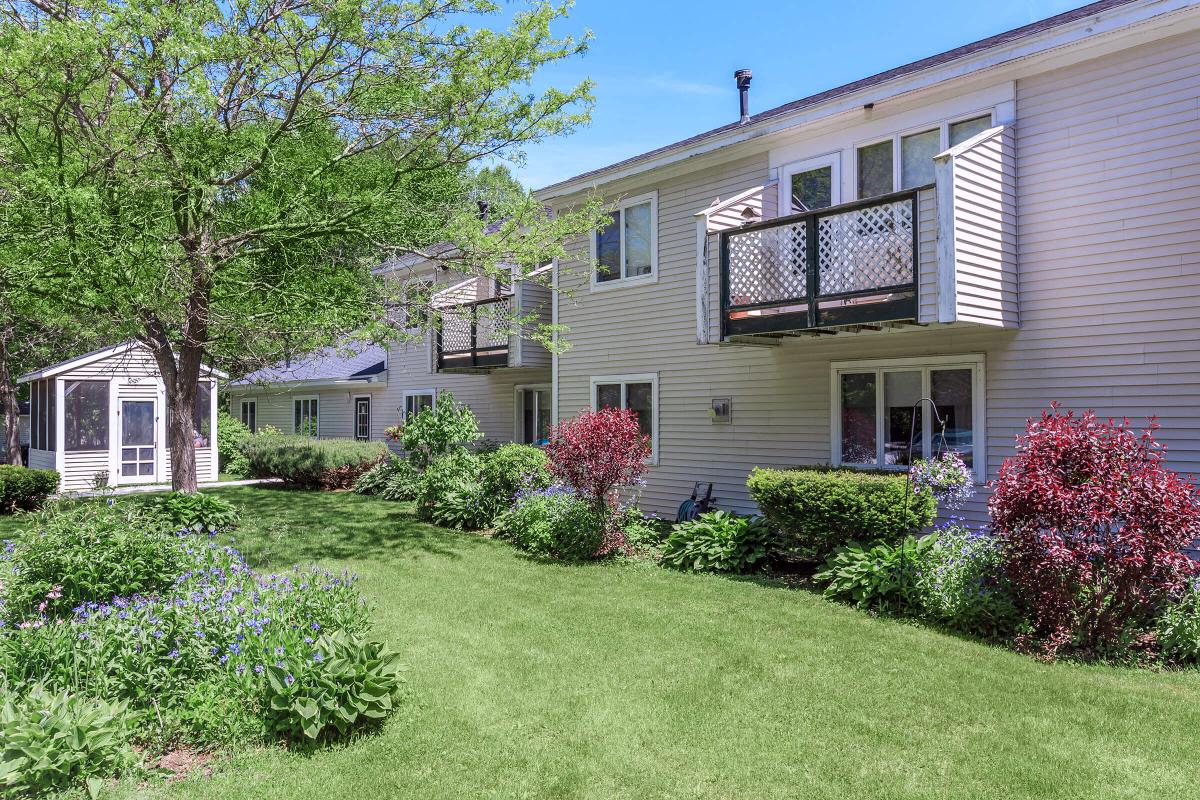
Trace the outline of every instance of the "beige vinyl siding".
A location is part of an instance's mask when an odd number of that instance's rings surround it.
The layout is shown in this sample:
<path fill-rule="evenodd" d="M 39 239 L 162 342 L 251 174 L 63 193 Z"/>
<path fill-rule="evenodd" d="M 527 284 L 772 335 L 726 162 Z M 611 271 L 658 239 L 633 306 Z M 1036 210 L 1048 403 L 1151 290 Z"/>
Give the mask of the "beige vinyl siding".
<path fill-rule="evenodd" d="M 942 321 L 959 321 L 1013 328 L 1018 326 L 1017 233 L 1015 139 L 1011 126 L 1001 126 L 990 131 L 979 141 L 965 143 L 938 157 L 939 181 L 946 183 L 944 196 L 952 199 L 953 212 L 946 217 L 942 250 L 947 262 L 944 279 L 948 285 L 940 317 Z"/>
<path fill-rule="evenodd" d="M 323 439 L 354 439 L 354 399 L 363 396 L 371 397 L 371 440 L 383 440 L 383 425 L 378 423 L 379 405 L 383 405 L 384 383 L 373 383 L 353 386 L 283 389 L 268 386 L 238 387 L 229 394 L 229 413 L 240 420 L 241 400 L 250 399 L 256 401 L 256 423 L 259 431 L 270 425 L 289 435 L 295 432 L 294 400 L 317 397 L 319 437 Z"/>
<path fill-rule="evenodd" d="M 540 326 L 549 325 L 552 321 L 552 294 L 549 288 L 533 281 L 517 281 L 515 289 L 518 305 L 516 311 L 519 316 L 535 315 L 533 319 L 523 325 L 522 329 L 527 335 L 538 331 Z M 512 336 L 510 340 L 510 365 L 523 367 L 547 369 L 551 368 L 552 356 L 545 346 L 522 336 Z"/>
<path fill-rule="evenodd" d="M 558 417 L 568 417 L 589 404 L 590 376 L 655 373 L 659 382 L 659 463 L 649 469 L 643 507 L 671 515 L 696 480 L 713 480 L 722 507 L 752 511 L 744 483 L 751 467 L 822 463 L 830 460 L 831 361 L 974 354 L 985 356 L 987 473 L 992 477 L 1029 419 L 1055 399 L 1071 408 L 1140 421 L 1157 413 L 1171 464 L 1183 471 L 1200 471 L 1200 224 L 1200 34 L 1188 33 L 1018 81 L 1017 109 L 1011 153 L 1015 168 L 1015 198 L 1002 188 L 1003 215 L 1016 214 L 1017 243 L 1000 236 L 1003 280 L 989 288 L 1005 324 L 1019 309 L 1020 329 L 995 328 L 995 303 L 973 315 L 988 325 L 936 325 L 915 329 L 789 339 L 775 346 L 696 345 L 696 211 L 768 180 L 765 157 L 748 157 L 682 175 L 649 173 L 602 188 L 607 197 L 658 191 L 658 283 L 595 293 L 587 291 L 586 242 L 575 242 L 581 259 L 563 264 L 560 279 L 576 295 L 559 299 L 559 322 L 569 327 L 571 348 L 558 359 Z M 733 424 L 712 424 L 708 412 L 712 397 L 733 398 Z M 983 492 L 968 511 L 975 522 L 986 521 Z M 972 317 L 971 285 L 966 287 L 964 317 Z M 719 308 L 711 285 L 710 310 Z"/>

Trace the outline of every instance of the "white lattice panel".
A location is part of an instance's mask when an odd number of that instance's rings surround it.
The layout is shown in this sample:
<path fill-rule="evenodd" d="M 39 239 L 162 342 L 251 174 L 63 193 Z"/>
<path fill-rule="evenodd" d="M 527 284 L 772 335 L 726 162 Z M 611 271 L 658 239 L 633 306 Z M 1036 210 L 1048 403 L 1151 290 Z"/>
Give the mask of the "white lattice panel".
<path fill-rule="evenodd" d="M 731 305 L 747 305 L 805 299 L 807 286 L 806 253 L 806 228 L 802 222 L 729 235 L 728 243 L 729 273 L 729 297 Z"/>
<path fill-rule="evenodd" d="M 820 218 L 817 222 L 819 293 L 822 297 L 911 283 L 914 279 L 913 246 L 913 217 L 911 200 L 905 199 L 882 205 L 873 206 Z"/>

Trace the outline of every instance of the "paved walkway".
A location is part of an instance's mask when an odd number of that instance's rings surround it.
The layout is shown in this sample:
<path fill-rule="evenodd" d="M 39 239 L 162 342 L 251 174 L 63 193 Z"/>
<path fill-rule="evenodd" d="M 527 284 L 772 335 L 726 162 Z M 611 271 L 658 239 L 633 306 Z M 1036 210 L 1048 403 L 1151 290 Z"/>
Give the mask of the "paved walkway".
<path fill-rule="evenodd" d="M 142 493 L 163 492 L 171 490 L 171 484 L 148 484 L 117 487 L 100 492 L 90 490 L 64 493 L 73 497 L 93 497 L 101 495 L 125 495 Z M 281 483 L 281 479 L 274 478 L 226 481 L 202 482 L 197 485 L 201 489 Z"/>

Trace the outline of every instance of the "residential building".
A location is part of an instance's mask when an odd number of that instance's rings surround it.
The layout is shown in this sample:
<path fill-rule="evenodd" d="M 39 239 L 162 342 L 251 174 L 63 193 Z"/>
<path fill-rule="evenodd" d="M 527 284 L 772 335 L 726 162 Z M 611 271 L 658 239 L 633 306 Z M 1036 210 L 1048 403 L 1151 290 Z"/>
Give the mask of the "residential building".
<path fill-rule="evenodd" d="M 744 481 L 753 467 L 828 463 L 899 470 L 916 457 L 950 449 L 964 455 L 982 487 L 1014 449 L 1014 439 L 1049 403 L 1139 421 L 1156 415 L 1176 470 L 1200 471 L 1200 7 L 1178 0 L 1108 0 L 737 120 L 711 131 L 541 189 L 536 196 L 553 209 L 570 208 L 597 193 L 613 205 L 612 223 L 596 235 L 570 243 L 576 256 L 556 264 L 554 322 L 567 328 L 570 348 L 552 359 L 554 418 L 567 418 L 585 407 L 622 406 L 635 410 L 654 445 L 642 506 L 670 515 L 695 481 L 714 481 L 720 507 L 753 512 Z M 967 513 L 978 522 L 985 517 L 983 490 Z M 738 75 L 745 110 L 750 75 Z"/>

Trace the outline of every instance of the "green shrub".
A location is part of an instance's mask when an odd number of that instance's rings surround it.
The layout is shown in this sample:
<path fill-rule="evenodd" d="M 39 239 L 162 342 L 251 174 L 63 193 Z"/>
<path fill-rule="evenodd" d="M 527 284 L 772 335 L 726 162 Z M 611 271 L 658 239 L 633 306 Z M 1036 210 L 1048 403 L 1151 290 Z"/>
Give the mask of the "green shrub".
<path fill-rule="evenodd" d="M 652 514 L 648 516 L 635 507 L 629 507 L 620 511 L 613 522 L 623 535 L 627 545 L 638 553 L 660 556 L 665 541 L 674 528 L 669 522 Z"/>
<path fill-rule="evenodd" d="M 1164 657 L 1173 663 L 1200 663 L 1200 580 L 1193 579 L 1179 596 L 1167 604 L 1156 625 L 1156 636 Z"/>
<path fill-rule="evenodd" d="M 919 597 L 916 586 L 917 566 L 924 552 L 932 543 L 934 537 L 928 536 L 919 539 L 909 536 L 896 545 L 880 541 L 868 546 L 853 542 L 839 548 L 830 555 L 820 571 L 813 576 L 814 581 L 825 585 L 824 594 L 827 598 L 853 603 L 856 607 L 884 610 L 894 613 L 904 613 L 919 606 Z"/>
<path fill-rule="evenodd" d="M 509 443 L 481 456 L 480 481 L 485 494 L 496 501 L 500 509 L 506 509 L 511 505 L 519 491 L 524 488 L 541 489 L 549 487 L 551 483 L 547 456 L 542 449 L 529 445 Z"/>
<path fill-rule="evenodd" d="M 929 536 L 929 545 L 923 548 L 916 566 L 916 589 L 919 607 L 924 616 L 949 628 L 973 635 L 996 639 L 1004 639 L 1011 635 L 1018 624 L 1019 616 L 1012 602 L 1007 579 L 1004 572 L 1001 550 L 995 540 L 985 534 L 974 532 L 960 524 L 951 524 L 941 528 Z"/>
<path fill-rule="evenodd" d="M 466 444 L 474 442 L 482 437 L 476 417 L 468 407 L 457 403 L 450 391 L 439 394 L 433 407 L 423 409 L 405 421 L 400 432 L 400 443 L 418 469 L 424 469 L 435 459 L 465 448 Z"/>
<path fill-rule="evenodd" d="M 56 506 L 31 519 L 29 527 L 16 533 L 6 560 L 10 573 L 3 581 L 4 614 L 15 622 L 39 616 L 55 617 L 69 614 L 73 608 L 87 602 L 104 602 L 117 595 L 150 594 L 170 586 L 181 570 L 182 554 L 168 523 L 158 512 L 131 504 L 112 505 L 99 501 Z"/>
<path fill-rule="evenodd" d="M 0 514 L 7 514 L 19 510 L 32 511 L 40 508 L 48 497 L 57 491 L 59 482 L 59 474 L 52 470 L 38 470 L 7 464 L 0 464 Z"/>
<path fill-rule="evenodd" d="M 879 540 L 896 544 L 907 535 L 930 525 L 936 515 L 936 502 L 930 492 L 906 496 L 905 476 L 901 474 L 882 474 L 848 469 L 808 468 L 781 470 L 755 468 L 747 479 L 750 493 L 774 529 L 781 534 L 780 546 L 804 558 L 822 559 L 836 548 L 849 542 Z"/>
<path fill-rule="evenodd" d="M 254 477 L 277 477 L 294 486 L 306 488 L 339 489 L 351 488 L 358 477 L 388 455 L 386 447 L 383 443 L 335 439 L 316 439 L 305 436 L 268 435 L 251 437 L 241 445 L 248 461 L 250 472 Z"/>
<path fill-rule="evenodd" d="M 318 638 L 308 659 L 283 667 L 274 665 L 267 667 L 263 703 L 266 709 L 269 730 L 288 740 L 307 740 L 311 742 L 334 735 L 345 736 L 358 727 L 381 721 L 393 708 L 403 683 L 398 655 L 385 649 L 382 644 L 362 640 L 349 634 L 339 633 Z"/>
<path fill-rule="evenodd" d="M 480 493 L 479 474 L 480 465 L 479 458 L 466 450 L 456 450 L 433 459 L 415 482 L 414 493 L 418 514 L 421 518 L 432 521 L 439 506 L 443 505 L 446 499 L 453 494 L 465 494 L 478 497 Z"/>
<path fill-rule="evenodd" d="M 764 519 L 757 517 L 739 517 L 725 511 L 717 511 L 704 514 L 694 520 L 676 525 L 664 543 L 661 561 L 665 566 L 686 571 L 706 572 L 743 573 L 761 566 L 766 557 L 772 534 Z"/>
<path fill-rule="evenodd" d="M 241 448 L 242 444 L 254 435 L 239 419 L 221 409 L 218 413 L 217 432 L 218 464 L 220 472 L 242 477 L 249 475 L 249 464 Z"/>
<path fill-rule="evenodd" d="M 394 501 L 405 501 L 413 499 L 419 474 L 410 461 L 398 458 L 394 455 L 390 455 L 382 461 L 362 474 L 355 482 L 354 489 L 359 494 L 378 496 L 382 499 Z"/>
<path fill-rule="evenodd" d="M 603 547 L 606 515 L 568 489 L 552 485 L 550 489 L 523 491 L 510 510 L 502 515 L 497 522 L 497 534 L 514 542 L 517 546 L 538 557 L 566 561 L 581 561 L 596 558 Z"/>
<path fill-rule="evenodd" d="M 177 529 L 184 529 L 214 531 L 221 529 L 230 529 L 236 526 L 240 519 L 238 510 L 231 502 L 212 494 L 173 492 L 155 501 L 155 509 Z"/>
<path fill-rule="evenodd" d="M 0 787 L 2 796 L 42 796 L 54 791 L 87 786 L 93 794 L 99 787 L 97 782 L 137 765 L 138 760 L 128 743 L 131 727 L 125 704 L 63 693 L 54 695 L 37 685 L 21 696 L 0 690 Z"/>

